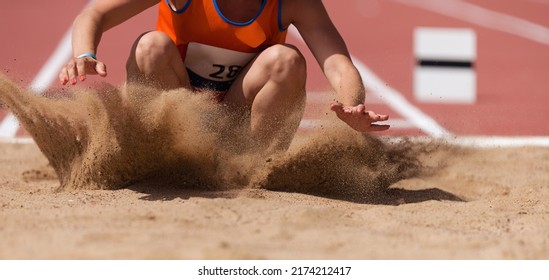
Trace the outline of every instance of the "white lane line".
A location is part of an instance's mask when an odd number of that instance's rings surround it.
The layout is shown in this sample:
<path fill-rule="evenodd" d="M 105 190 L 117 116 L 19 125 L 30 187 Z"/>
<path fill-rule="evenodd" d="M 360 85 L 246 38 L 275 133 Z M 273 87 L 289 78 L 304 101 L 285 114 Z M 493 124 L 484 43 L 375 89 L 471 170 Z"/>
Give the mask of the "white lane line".
<path fill-rule="evenodd" d="M 37 94 L 40 94 L 47 90 L 56 78 L 59 70 L 70 57 L 72 53 L 71 42 L 71 28 L 64 35 L 54 52 L 40 70 L 37 75 L 31 83 L 30 88 L 33 91 Z M 10 112 L 0 124 L 0 137 L 15 137 L 20 125 L 18 121 L 12 113 Z"/>
<path fill-rule="evenodd" d="M 7 138 L 14 137 L 19 127 L 19 123 L 18 121 L 12 113 L 8 113 L 5 117 L 0 124 L 0 138 Z"/>
<path fill-rule="evenodd" d="M 442 142 L 450 145 L 474 148 L 506 148 L 529 147 L 549 147 L 549 137 L 544 136 L 534 137 L 518 137 L 510 136 L 512 137 L 502 136 L 459 136 L 455 137 L 440 139 Z M 423 136 L 407 137 L 394 137 L 389 136 L 385 137 L 380 137 L 390 143 L 398 143 L 404 141 L 411 141 L 415 143 L 433 143 L 433 138 Z"/>
<path fill-rule="evenodd" d="M 507 148 L 530 147 L 549 147 L 549 137 L 510 137 L 498 136 L 462 137 L 458 136 L 453 138 L 440 139 L 444 142 L 451 145 L 474 148 Z M 411 141 L 414 143 L 429 143 L 433 142 L 433 137 L 418 136 L 406 137 L 383 136 L 379 138 L 391 143 L 396 143 L 404 141 L 402 140 Z M 0 138 L 0 144 L 33 144 L 35 143 L 33 139 L 29 137 L 22 137 L 20 138 Z M 315 128 L 324 124 L 316 120 L 304 120 L 304 128 Z M 328 123 L 325 125 L 334 125 Z"/>
<path fill-rule="evenodd" d="M 71 37 L 72 28 L 70 28 L 64 35 L 57 47 L 55 51 L 41 69 L 35 78 L 30 85 L 30 89 L 37 93 L 42 93 L 47 90 L 52 83 L 58 78 L 58 74 L 60 70 L 63 66 L 66 61 L 68 61 L 72 54 Z"/>
<path fill-rule="evenodd" d="M 432 118 L 410 103 L 407 100 L 401 93 L 389 86 L 376 75 L 359 60 L 355 57 L 352 57 L 354 63 L 361 75 L 365 84 L 371 89 L 378 93 L 381 99 L 385 101 L 388 106 L 400 114 L 422 131 L 431 136 L 437 138 L 452 137 L 451 133 L 441 126 Z"/>
<path fill-rule="evenodd" d="M 452 144 L 461 146 L 472 147 L 492 148 L 499 147 L 517 147 L 530 146 L 549 147 L 549 137 L 539 136 L 541 137 L 459 137 L 449 140 Z"/>
<path fill-rule="evenodd" d="M 549 45 L 549 28 L 520 18 L 494 11 L 469 3 L 458 0 L 447 0 L 443 1 L 437 0 L 393 0 L 402 4 L 419 8 L 452 17 L 488 28 L 508 33 L 534 41 L 542 44 Z"/>
<path fill-rule="evenodd" d="M 33 144 L 35 143 L 33 139 L 29 137 L 7 138 L 1 138 L 0 136 L 0 144 Z"/>
<path fill-rule="evenodd" d="M 413 105 L 406 100 L 401 93 L 390 87 L 376 75 L 363 63 L 357 58 L 353 56 L 352 59 L 360 74 L 366 86 L 372 91 L 377 94 L 378 98 L 382 100 L 391 108 L 400 114 L 406 119 L 422 131 L 435 138 L 448 137 L 453 135 L 437 123 L 436 121 Z M 290 34 L 303 42 L 303 40 L 296 28 L 292 26 L 289 30 Z"/>

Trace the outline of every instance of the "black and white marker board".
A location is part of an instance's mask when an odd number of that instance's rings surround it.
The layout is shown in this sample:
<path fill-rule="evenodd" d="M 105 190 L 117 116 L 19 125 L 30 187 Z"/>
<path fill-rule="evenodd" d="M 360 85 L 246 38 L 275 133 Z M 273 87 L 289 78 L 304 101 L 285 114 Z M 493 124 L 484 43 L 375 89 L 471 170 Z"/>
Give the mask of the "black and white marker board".
<path fill-rule="evenodd" d="M 476 50 L 477 41 L 475 32 L 471 29 L 459 28 L 441 28 L 421 27 L 414 30 L 414 54 L 416 59 L 416 63 L 414 71 L 414 95 L 417 101 L 427 103 L 463 103 L 470 104 L 476 102 L 477 80 L 475 68 Z"/>

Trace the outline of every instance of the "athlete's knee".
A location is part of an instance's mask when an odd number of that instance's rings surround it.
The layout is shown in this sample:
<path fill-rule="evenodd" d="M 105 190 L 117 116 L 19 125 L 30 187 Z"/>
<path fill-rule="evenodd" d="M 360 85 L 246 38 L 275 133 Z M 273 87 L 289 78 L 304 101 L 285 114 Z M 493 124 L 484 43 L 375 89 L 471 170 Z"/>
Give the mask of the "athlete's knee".
<path fill-rule="evenodd" d="M 283 45 L 279 44 L 271 47 L 266 51 L 268 51 L 267 55 L 269 60 L 269 67 L 271 78 L 282 82 L 290 80 L 297 81 L 305 80 L 306 74 L 306 62 L 304 57 L 298 49 L 291 45 Z"/>
<path fill-rule="evenodd" d="M 163 58 L 173 46 L 173 43 L 169 37 L 165 33 L 157 31 L 153 31 L 144 34 L 139 37 L 134 46 L 134 54 L 137 60 L 155 60 Z"/>

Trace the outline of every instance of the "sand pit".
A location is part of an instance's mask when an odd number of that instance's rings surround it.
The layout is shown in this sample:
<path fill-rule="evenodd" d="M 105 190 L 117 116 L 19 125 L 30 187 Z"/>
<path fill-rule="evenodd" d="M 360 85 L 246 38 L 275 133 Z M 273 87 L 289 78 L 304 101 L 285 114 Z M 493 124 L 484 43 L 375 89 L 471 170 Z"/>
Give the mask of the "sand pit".
<path fill-rule="evenodd" d="M 548 259 L 549 253 L 549 148 L 470 149 L 453 147 L 439 143 L 407 143 L 389 144 L 374 137 L 358 134 L 343 128 L 327 128 L 316 133 L 300 133 L 287 153 L 267 155 L 244 149 L 248 140 L 240 136 L 238 122 L 222 118 L 224 109 L 202 97 L 179 92 L 159 93 L 145 89 L 119 89 L 106 86 L 96 91 L 77 93 L 72 98 L 48 99 L 34 96 L 5 81 L 1 89 L 3 102 L 16 113 L 36 141 L 32 143 L 1 143 L 0 151 L 0 258 L 5 259 Z M 227 145 L 228 140 L 240 145 Z"/>

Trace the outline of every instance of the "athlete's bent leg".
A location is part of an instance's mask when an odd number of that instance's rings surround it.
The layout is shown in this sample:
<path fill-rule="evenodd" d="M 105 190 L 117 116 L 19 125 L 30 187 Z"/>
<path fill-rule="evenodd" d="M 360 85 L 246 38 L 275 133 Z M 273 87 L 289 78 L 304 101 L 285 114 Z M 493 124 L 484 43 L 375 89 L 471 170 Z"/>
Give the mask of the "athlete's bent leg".
<path fill-rule="evenodd" d="M 184 87 L 190 88 L 189 78 L 184 65 L 177 48 L 169 36 L 162 32 L 158 31 L 153 31 L 143 34 L 136 40 L 134 44 L 126 65 L 128 83 L 141 83 L 165 89 L 172 89 Z"/>
<path fill-rule="evenodd" d="M 278 150 L 284 150 L 288 148 L 298 127 L 303 114 L 305 99 L 306 67 L 305 59 L 296 47 L 289 45 L 275 45 L 268 48 L 258 55 L 239 75 L 225 97 L 224 102 L 232 108 L 243 108 L 250 111 L 250 127 L 252 136 L 262 148 L 266 148 Z"/>

